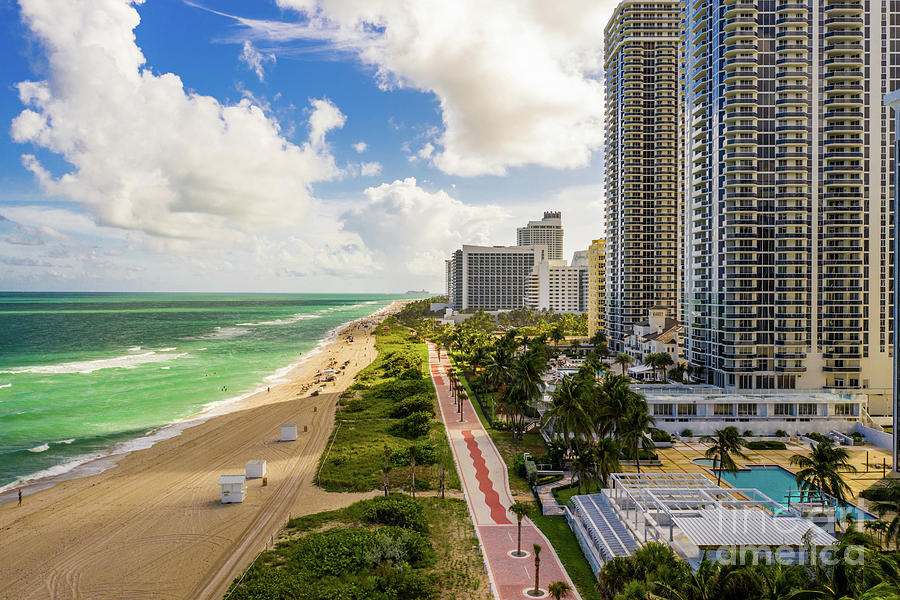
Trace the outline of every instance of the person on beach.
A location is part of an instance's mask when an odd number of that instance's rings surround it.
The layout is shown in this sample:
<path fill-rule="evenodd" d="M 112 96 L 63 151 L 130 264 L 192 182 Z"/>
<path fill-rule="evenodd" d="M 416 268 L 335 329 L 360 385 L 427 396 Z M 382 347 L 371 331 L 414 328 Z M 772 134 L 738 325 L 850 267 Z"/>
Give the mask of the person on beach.
<path fill-rule="evenodd" d="M 22 504 L 23 497 L 21 488 L 19 489 L 18 490 L 18 506 L 21 506 Z"/>

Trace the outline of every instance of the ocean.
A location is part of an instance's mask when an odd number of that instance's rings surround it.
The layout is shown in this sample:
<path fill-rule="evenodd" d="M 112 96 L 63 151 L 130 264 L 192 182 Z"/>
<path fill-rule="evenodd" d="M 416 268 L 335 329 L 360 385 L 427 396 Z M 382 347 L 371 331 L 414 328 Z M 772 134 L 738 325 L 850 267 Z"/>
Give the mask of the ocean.
<path fill-rule="evenodd" d="M 140 448 L 179 433 L 178 422 L 198 413 L 209 415 L 229 411 L 229 406 L 248 394 L 278 382 L 299 361 L 312 354 L 332 330 L 349 321 L 372 314 L 402 296 L 376 295 L 262 294 L 0 293 L 0 493 L 26 481 L 62 474 L 97 458 Z"/>

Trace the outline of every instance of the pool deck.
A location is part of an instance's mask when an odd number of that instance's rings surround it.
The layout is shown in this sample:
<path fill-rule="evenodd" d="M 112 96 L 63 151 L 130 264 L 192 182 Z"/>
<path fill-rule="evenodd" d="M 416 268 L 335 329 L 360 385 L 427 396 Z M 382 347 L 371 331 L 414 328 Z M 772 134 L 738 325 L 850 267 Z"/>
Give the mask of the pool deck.
<path fill-rule="evenodd" d="M 851 488 L 853 496 L 850 500 L 861 507 L 868 510 L 868 502 L 864 499 L 859 498 L 859 493 L 882 480 L 882 460 L 886 461 L 888 473 L 890 472 L 891 458 L 890 451 L 869 445 L 847 447 L 851 463 L 858 469 L 858 473 L 845 473 L 845 480 Z M 705 457 L 705 453 L 709 445 L 698 442 L 676 442 L 672 448 L 656 449 L 662 465 L 658 467 L 640 467 L 643 472 L 703 472 L 711 479 L 716 480 L 711 468 L 695 464 L 692 460 Z M 794 473 L 797 469 L 790 464 L 790 457 L 795 454 L 809 453 L 809 445 L 800 443 L 788 443 L 786 450 L 743 450 L 750 460 L 736 459 L 738 466 L 754 464 L 780 465 Z M 867 473 L 866 464 L 866 452 L 869 456 L 869 467 Z M 634 471 L 635 467 L 623 467 L 624 471 Z"/>

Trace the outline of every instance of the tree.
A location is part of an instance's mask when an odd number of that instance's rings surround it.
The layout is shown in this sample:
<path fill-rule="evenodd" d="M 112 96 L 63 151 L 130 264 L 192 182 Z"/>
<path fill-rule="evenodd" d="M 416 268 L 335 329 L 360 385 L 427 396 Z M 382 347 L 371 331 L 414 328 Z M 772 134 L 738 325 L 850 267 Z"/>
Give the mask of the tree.
<path fill-rule="evenodd" d="M 551 597 L 555 600 L 561 600 L 565 598 L 568 598 L 572 589 L 568 583 L 564 581 L 557 581 L 550 584 L 548 588 L 548 591 Z"/>
<path fill-rule="evenodd" d="M 715 432 L 714 436 L 705 436 L 701 438 L 701 442 L 712 444 L 706 452 L 706 456 L 714 459 L 713 468 L 717 473 L 717 485 L 721 484 L 722 471 L 727 471 L 736 475 L 738 468 L 732 456 L 735 455 L 746 460 L 749 458 L 740 449 L 746 445 L 738 430 L 733 426 L 729 426 Z"/>
<path fill-rule="evenodd" d="M 818 491 L 830 495 L 841 502 L 846 502 L 850 488 L 844 480 L 839 471 L 855 472 L 856 468 L 849 462 L 849 456 L 846 449 L 834 446 L 832 440 L 828 439 L 818 443 L 812 448 L 809 456 L 798 454 L 790 457 L 790 463 L 800 468 L 796 474 L 796 481 L 802 490 L 811 491 Z"/>
<path fill-rule="evenodd" d="M 627 367 L 631 365 L 633 361 L 631 357 L 627 354 L 623 353 L 619 353 L 615 358 L 614 363 L 621 365 L 622 371 L 622 375 L 625 376 Z"/>
<path fill-rule="evenodd" d="M 610 436 L 602 437 L 596 442 L 595 446 L 597 471 L 604 487 L 607 487 L 610 474 L 621 470 L 619 462 L 619 458 L 621 451 L 621 444 Z"/>
<path fill-rule="evenodd" d="M 517 549 L 514 556 L 519 557 L 525 556 L 521 549 L 521 530 L 522 520 L 530 513 L 531 509 L 530 505 L 519 501 L 517 501 L 509 507 L 509 511 L 516 515 L 517 521 Z"/>
<path fill-rule="evenodd" d="M 662 373 L 662 377 L 657 376 L 661 381 L 665 381 L 666 368 L 674 364 L 672 357 L 666 352 L 657 353 L 657 358 L 655 362 L 655 368 L 659 369 Z"/>
<path fill-rule="evenodd" d="M 599 437 L 618 430 L 619 423 L 627 411 L 630 405 L 640 400 L 642 396 L 631 390 L 628 378 L 620 375 L 610 375 L 603 380 L 599 388 L 599 405 L 596 412 L 595 429 Z"/>
<path fill-rule="evenodd" d="M 535 543 L 533 546 L 534 557 L 535 571 L 535 577 L 534 588 L 530 595 L 537 596 L 543 595 L 539 587 L 540 559 L 540 553 L 542 549 L 540 545 Z"/>
<path fill-rule="evenodd" d="M 900 480 L 890 480 L 884 487 L 879 489 L 877 498 L 873 498 L 873 508 L 882 518 L 887 514 L 894 514 L 893 518 L 885 524 L 883 534 L 884 544 L 894 543 L 895 547 L 900 547 Z"/>
<path fill-rule="evenodd" d="M 566 339 L 565 332 L 562 325 L 558 323 L 551 330 L 549 334 L 549 339 L 557 345 Z"/>
<path fill-rule="evenodd" d="M 592 482 L 597 487 L 598 476 L 597 467 L 597 451 L 596 447 L 593 443 L 585 441 L 581 441 L 572 444 L 573 459 L 571 463 L 571 469 L 573 477 L 577 482 L 578 493 L 582 494 L 582 484 L 585 483 L 585 491 L 590 491 Z"/>
<path fill-rule="evenodd" d="M 410 478 L 411 484 L 410 483 L 411 494 L 414 499 L 415 497 L 416 490 L 415 473 L 416 461 L 418 450 L 415 444 L 411 444 L 409 448 L 410 464 Z"/>
<path fill-rule="evenodd" d="M 639 447 L 645 449 L 652 449 L 654 445 L 649 433 L 650 427 L 655 423 L 655 419 L 650 415 L 646 402 L 631 403 L 621 422 L 622 431 L 619 437 L 631 451 L 636 463 L 638 473 L 640 473 L 640 466 Z"/>
<path fill-rule="evenodd" d="M 570 437 L 589 437 L 593 428 L 593 420 L 586 410 L 581 396 L 582 391 L 575 377 L 565 377 L 556 387 L 552 394 L 553 406 L 544 416 L 545 423 L 552 423 L 554 438 L 567 446 L 571 445 Z"/>

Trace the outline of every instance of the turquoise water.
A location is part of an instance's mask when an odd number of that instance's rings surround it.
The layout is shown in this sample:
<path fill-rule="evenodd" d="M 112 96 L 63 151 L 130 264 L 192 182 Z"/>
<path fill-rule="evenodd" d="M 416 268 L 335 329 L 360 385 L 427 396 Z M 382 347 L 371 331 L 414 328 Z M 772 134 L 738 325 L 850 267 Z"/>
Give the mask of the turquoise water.
<path fill-rule="evenodd" d="M 787 504 L 789 490 L 798 490 L 795 476 L 789 471 L 779 466 L 763 466 L 757 465 L 738 471 L 736 475 L 728 472 L 722 473 L 722 479 L 734 486 L 740 488 L 753 488 L 757 489 L 770 498 L 786 506 Z M 873 515 L 852 504 L 848 504 L 836 510 L 839 519 L 848 513 L 852 514 L 856 520 L 864 520 L 875 519 Z"/>
<path fill-rule="evenodd" d="M 698 458 L 691 461 L 695 464 L 708 467 L 713 467 L 716 459 L 704 458 Z"/>
<path fill-rule="evenodd" d="M 345 322 L 371 314 L 398 298 L 386 295 L 164 294 L 59 294 L 1 293 L 0 298 L 0 491 L 22 477 L 46 476 L 63 472 L 84 459 L 103 455 L 162 426 L 216 406 L 223 408 L 231 401 L 277 380 L 278 373 L 314 350 L 329 331 Z"/>

